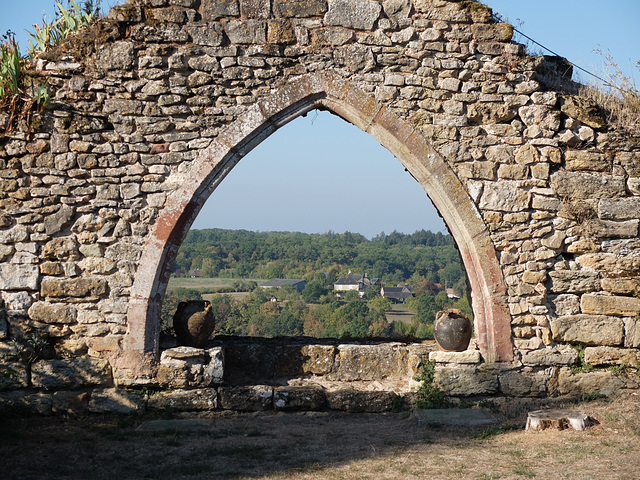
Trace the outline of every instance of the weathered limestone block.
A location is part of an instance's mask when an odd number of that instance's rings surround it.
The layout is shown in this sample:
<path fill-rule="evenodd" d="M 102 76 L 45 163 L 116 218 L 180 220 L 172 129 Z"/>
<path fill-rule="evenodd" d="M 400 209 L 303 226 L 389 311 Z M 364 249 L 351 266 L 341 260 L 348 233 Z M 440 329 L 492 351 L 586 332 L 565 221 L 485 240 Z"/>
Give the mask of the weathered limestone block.
<path fill-rule="evenodd" d="M 84 277 L 68 279 L 69 278 L 52 278 L 48 277 L 43 279 L 41 285 L 41 296 L 48 298 L 94 298 L 106 295 L 108 289 L 108 285 L 105 279 L 98 277 Z"/>
<path fill-rule="evenodd" d="M 569 198 L 573 200 L 596 199 L 624 197 L 626 193 L 626 182 L 624 177 L 620 176 L 563 171 L 559 171 L 551 175 L 551 187 L 559 196 Z"/>
<path fill-rule="evenodd" d="M 392 392 L 375 392 L 348 390 L 338 390 L 340 391 L 327 392 L 327 404 L 330 409 L 339 410 L 355 413 L 378 413 L 391 410 L 395 394 Z"/>
<path fill-rule="evenodd" d="M 286 19 L 276 19 L 267 21 L 267 43 L 272 44 L 296 44 L 296 38 L 294 26 L 290 20 Z"/>
<path fill-rule="evenodd" d="M 160 22 L 165 23 L 175 23 L 179 24 L 184 23 L 187 19 L 186 11 L 175 7 L 170 7 L 166 8 L 162 8 L 148 9 L 145 13 L 147 21 L 154 23 Z"/>
<path fill-rule="evenodd" d="M 274 390 L 274 397 L 273 401 L 275 409 L 284 411 L 291 410 L 302 411 L 300 410 L 315 411 L 325 409 L 327 401 L 325 393 L 323 389 L 318 387 L 293 387 L 287 386 L 285 387 L 276 387 Z"/>
<path fill-rule="evenodd" d="M 213 388 L 204 388 L 192 390 L 174 390 L 170 391 L 153 393 L 149 397 L 147 405 L 148 409 L 161 410 L 171 409 L 177 411 L 204 411 L 216 409 L 218 405 L 218 398 L 217 391 Z"/>
<path fill-rule="evenodd" d="M 500 389 L 503 394 L 511 396 L 524 397 L 539 397 L 544 396 L 547 392 L 547 377 L 544 372 L 532 373 L 534 372 L 525 372 L 527 373 L 513 371 L 509 371 L 499 375 Z"/>
<path fill-rule="evenodd" d="M 583 267 L 597 272 L 601 272 L 605 275 L 614 276 L 620 276 L 633 275 L 640 271 L 640 257 L 618 255 L 611 253 L 590 253 L 582 255 L 575 256 L 576 261 Z M 583 291 L 598 290 L 598 288 L 591 288 Z"/>
<path fill-rule="evenodd" d="M 103 413 L 112 412 L 128 414 L 145 408 L 147 402 L 146 395 L 123 389 L 113 388 L 108 389 L 95 390 L 91 393 L 91 397 L 88 404 L 88 411 L 96 413 Z"/>
<path fill-rule="evenodd" d="M 237 21 L 233 20 L 225 24 L 225 32 L 232 44 L 261 44 L 266 42 L 266 22 L 259 20 L 253 20 Z"/>
<path fill-rule="evenodd" d="M 640 198 L 636 197 L 632 198 L 603 199 L 598 202 L 598 214 L 601 219 L 620 220 L 640 219 Z"/>
<path fill-rule="evenodd" d="M 582 312 L 588 314 L 603 315 L 620 316 L 627 317 L 636 316 L 640 311 L 640 298 L 634 297 L 617 296 L 597 294 L 584 294 L 581 298 L 581 304 Z"/>
<path fill-rule="evenodd" d="M 26 241 L 28 240 L 29 234 L 26 226 L 22 225 L 17 225 L 13 227 L 6 230 L 0 230 L 0 244 L 8 244 Z"/>
<path fill-rule="evenodd" d="M 218 47 L 222 45 L 225 40 L 224 33 L 224 29 L 222 25 L 218 23 L 210 23 L 204 26 L 190 26 L 186 28 L 193 39 L 193 43 L 197 45 Z"/>
<path fill-rule="evenodd" d="M 562 248 L 564 243 L 566 236 L 565 232 L 555 231 L 551 234 L 541 239 L 541 244 L 549 249 L 558 250 Z"/>
<path fill-rule="evenodd" d="M 640 348 L 640 319 L 636 316 L 632 317 L 624 318 L 625 332 L 625 342 L 624 346 L 628 348 Z"/>
<path fill-rule="evenodd" d="M 313 31 L 313 37 L 316 44 L 323 46 L 338 46 L 343 45 L 351 41 L 354 36 L 354 31 L 340 27 L 323 27 L 325 28 L 320 28 Z"/>
<path fill-rule="evenodd" d="M 569 151 L 565 153 L 565 170 L 572 171 L 611 172 L 611 160 L 601 153 L 585 151 Z"/>
<path fill-rule="evenodd" d="M 48 235 L 52 235 L 61 231 L 71 224 L 71 222 L 75 213 L 75 209 L 67 204 L 62 204 L 59 210 L 55 213 L 44 218 L 45 233 Z"/>
<path fill-rule="evenodd" d="M 41 257 L 45 259 L 66 261 L 71 260 L 76 260 L 80 258 L 77 241 L 72 237 L 61 237 L 52 240 L 42 247 Z"/>
<path fill-rule="evenodd" d="M 473 36 L 477 41 L 481 42 L 485 41 L 506 42 L 510 41 L 513 35 L 513 26 L 505 23 L 497 23 L 495 24 L 473 24 L 471 27 L 471 31 Z"/>
<path fill-rule="evenodd" d="M 326 0 L 273 0 L 273 10 L 276 15 L 284 17 L 310 17 L 323 15 L 327 12 L 328 6 Z"/>
<path fill-rule="evenodd" d="M 634 238 L 638 236 L 639 226 L 639 220 L 615 221 L 592 219 L 585 222 L 590 233 L 598 238 Z"/>
<path fill-rule="evenodd" d="M 28 314 L 31 319 L 36 321 L 48 324 L 72 324 L 76 322 L 77 310 L 74 306 L 63 304 L 53 304 L 38 301 L 31 306 L 28 311 Z"/>
<path fill-rule="evenodd" d="M 598 371 L 586 373 L 577 373 L 573 374 L 569 368 L 564 368 L 560 370 L 557 385 L 557 394 L 562 395 L 574 395 L 599 393 L 608 396 L 616 393 L 626 386 L 626 381 L 621 377 L 616 376 L 608 371 Z"/>
<path fill-rule="evenodd" d="M 473 366 L 461 365 L 456 366 L 436 367 L 434 381 L 434 385 L 440 389 L 448 395 L 455 396 L 466 396 L 490 394 L 497 392 L 499 385 L 497 373 Z"/>
<path fill-rule="evenodd" d="M 480 201 L 480 208 L 487 210 L 514 212 L 521 211 L 528 209 L 531 201 L 531 194 L 527 191 L 518 189 L 509 185 L 495 182 L 484 182 L 484 189 Z"/>
<path fill-rule="evenodd" d="M 361 30 L 372 30 L 375 22 L 379 18 L 382 8 L 378 2 L 371 0 L 332 0 L 329 4 L 328 10 L 324 18 L 326 25 L 335 26 L 339 26 Z"/>
<path fill-rule="evenodd" d="M 334 53 L 334 57 L 338 63 L 352 72 L 357 72 L 363 70 L 367 71 L 375 65 L 374 56 L 370 48 L 360 45 L 346 45 L 335 49 Z"/>
<path fill-rule="evenodd" d="M 527 366 L 540 367 L 573 365 L 578 359 L 578 352 L 573 348 L 567 345 L 559 345 L 557 346 L 544 348 L 527 352 L 522 355 L 522 363 Z"/>
<path fill-rule="evenodd" d="M 37 290 L 39 285 L 40 275 L 38 267 L 34 265 L 23 265 L 7 264 L 0 264 L 0 290 Z"/>
<path fill-rule="evenodd" d="M 407 362 L 408 353 L 407 348 L 399 344 L 387 344 L 383 345 L 339 345 L 335 360 L 335 367 L 331 377 L 342 381 L 373 380 L 379 380 L 389 378 L 402 378 L 406 376 L 408 367 Z"/>
<path fill-rule="evenodd" d="M 133 68 L 135 59 L 135 52 L 133 44 L 128 41 L 122 41 L 118 42 L 104 44 L 99 47 L 96 57 L 96 66 L 101 69 L 112 70 L 128 70 Z"/>
<path fill-rule="evenodd" d="M 454 352 L 434 351 L 429 353 L 429 360 L 437 363 L 468 364 L 479 364 L 482 360 L 480 352 L 477 350 L 467 350 L 462 352 Z"/>
<path fill-rule="evenodd" d="M 597 130 L 605 128 L 607 125 L 598 106 L 590 100 L 584 97 L 569 95 L 561 95 L 560 100 L 560 110 L 566 115 L 577 120 L 586 125 Z"/>
<path fill-rule="evenodd" d="M 601 282 L 601 288 L 605 291 L 614 294 L 625 294 L 632 295 L 639 291 L 640 291 L 640 277 L 631 277 L 627 278 L 623 277 L 621 278 L 603 278 Z"/>
<path fill-rule="evenodd" d="M 303 366 L 304 373 L 310 373 L 316 375 L 326 375 L 330 373 L 334 366 L 335 350 L 336 352 L 335 346 L 315 345 L 307 345 L 302 348 L 302 354 L 304 355 L 305 359 Z"/>
<path fill-rule="evenodd" d="M 32 372 L 32 383 L 35 388 L 43 388 L 49 390 L 74 388 L 86 386 L 102 385 L 106 385 L 112 382 L 110 365 L 106 360 L 89 357 L 83 357 L 66 360 L 41 360 L 33 364 L 31 368 Z"/>
<path fill-rule="evenodd" d="M 549 272 L 549 275 L 552 281 L 551 291 L 555 293 L 580 293 L 598 290 L 600 286 L 600 281 L 599 274 L 592 272 L 577 270 L 561 270 Z"/>
<path fill-rule="evenodd" d="M 640 351 L 635 349 L 630 349 L 600 346 L 602 347 L 586 347 L 584 353 L 584 361 L 589 364 L 594 366 L 609 365 L 636 365 L 640 360 Z"/>
<path fill-rule="evenodd" d="M 237 16 L 240 14 L 240 10 L 238 0 L 227 0 L 223 1 L 217 0 L 202 0 L 201 5 L 202 18 L 204 22 L 211 23 L 212 21 L 222 17 L 233 16 Z"/>
<path fill-rule="evenodd" d="M 580 313 L 580 299 L 577 295 L 569 294 L 561 294 L 551 300 L 555 308 L 555 312 L 557 316 L 574 315 Z"/>
<path fill-rule="evenodd" d="M 252 386 L 228 386 L 220 387 L 218 393 L 219 404 L 221 408 L 225 409 L 243 411 L 261 411 L 273 409 L 273 387 L 262 385 L 256 385 Z"/>
<path fill-rule="evenodd" d="M 550 320 L 551 328 L 554 340 L 563 342 L 578 343 L 589 345 L 618 346 L 623 344 L 624 337 L 624 324 L 622 319 L 608 316 L 580 314 L 553 318 Z"/>

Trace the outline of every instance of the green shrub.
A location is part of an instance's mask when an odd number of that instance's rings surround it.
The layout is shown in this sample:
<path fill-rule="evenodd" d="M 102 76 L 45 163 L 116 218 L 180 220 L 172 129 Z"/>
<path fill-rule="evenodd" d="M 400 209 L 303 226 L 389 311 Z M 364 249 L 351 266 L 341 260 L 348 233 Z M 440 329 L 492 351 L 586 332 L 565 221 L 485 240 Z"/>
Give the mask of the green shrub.
<path fill-rule="evenodd" d="M 422 364 L 419 375 L 415 377 L 415 380 L 423 382 L 422 386 L 416 391 L 416 406 L 421 409 L 433 409 L 448 408 L 450 405 L 444 392 L 434 385 L 435 369 L 435 362 L 427 361 Z"/>

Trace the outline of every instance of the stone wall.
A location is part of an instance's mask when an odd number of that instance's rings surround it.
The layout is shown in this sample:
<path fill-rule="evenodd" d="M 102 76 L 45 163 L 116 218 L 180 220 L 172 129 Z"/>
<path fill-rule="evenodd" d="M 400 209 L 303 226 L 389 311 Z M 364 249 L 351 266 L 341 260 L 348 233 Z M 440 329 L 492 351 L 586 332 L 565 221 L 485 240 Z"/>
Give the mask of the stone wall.
<path fill-rule="evenodd" d="M 112 9 L 104 20 L 35 60 L 33 81 L 47 80 L 53 101 L 44 111 L 22 120 L 0 140 L 0 388 L 21 393 L 49 388 L 46 382 L 63 377 L 65 386 L 110 383 L 124 388 L 160 384 L 159 311 L 175 252 L 204 201 L 242 156 L 280 126 L 314 108 L 329 109 L 373 135 L 397 157 L 428 192 L 458 243 L 471 285 L 478 352 L 461 355 L 436 355 L 438 382 L 452 395 L 540 396 L 637 388 L 637 379 L 615 376 L 606 367 L 637 364 L 640 350 L 640 301 L 636 296 L 640 278 L 640 187 L 637 137 L 610 127 L 588 101 L 566 92 L 573 88 L 562 59 L 528 56 L 522 46 L 511 41 L 512 26 L 494 22 L 490 9 L 476 2 L 436 0 L 150 0 L 134 0 Z M 570 373 L 575 363 L 596 367 L 591 372 Z M 0 124 L 6 128 L 10 116 L 0 110 Z"/>

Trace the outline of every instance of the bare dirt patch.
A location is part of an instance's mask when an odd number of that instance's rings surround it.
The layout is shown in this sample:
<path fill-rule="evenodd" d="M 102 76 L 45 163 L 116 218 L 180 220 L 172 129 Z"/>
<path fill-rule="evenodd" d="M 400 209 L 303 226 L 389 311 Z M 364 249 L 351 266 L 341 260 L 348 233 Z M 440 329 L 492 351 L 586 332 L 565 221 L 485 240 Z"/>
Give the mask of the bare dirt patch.
<path fill-rule="evenodd" d="M 81 418 L 37 417 L 2 419 L 0 426 L 0 452 L 3 479 L 191 479 L 230 478 L 373 479 L 420 478 L 443 479 L 635 479 L 640 471 L 640 394 L 626 394 L 614 400 L 601 399 L 586 403 L 568 405 L 596 418 L 600 423 L 583 432 L 548 430 L 540 432 L 524 432 L 526 408 L 508 415 L 499 413 L 500 424 L 492 427 L 470 428 L 421 424 L 408 412 L 389 414 L 347 414 L 338 412 L 226 414 L 191 416 L 187 421 L 162 423 L 149 416 L 89 416 Z"/>

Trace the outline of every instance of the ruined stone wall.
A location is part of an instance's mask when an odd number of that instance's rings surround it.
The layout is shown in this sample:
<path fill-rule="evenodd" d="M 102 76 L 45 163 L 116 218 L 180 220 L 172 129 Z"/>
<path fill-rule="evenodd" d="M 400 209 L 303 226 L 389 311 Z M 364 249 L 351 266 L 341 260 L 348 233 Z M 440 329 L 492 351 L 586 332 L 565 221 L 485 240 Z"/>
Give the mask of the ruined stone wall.
<path fill-rule="evenodd" d="M 279 111 L 279 121 L 304 98 L 313 107 L 333 109 L 386 144 L 404 162 L 405 149 L 414 156 L 405 164 L 435 201 L 461 248 L 468 274 L 488 281 L 485 293 L 472 278 L 479 355 L 438 355 L 437 381 L 452 395 L 545 396 L 638 387 L 636 377 L 613 376 L 605 367 L 638 363 L 640 349 L 639 242 L 640 189 L 637 139 L 609 127 L 583 100 L 550 87 L 549 77 L 569 83 L 562 60 L 527 56 L 522 46 L 511 41 L 512 26 L 494 22 L 489 8 L 471 1 L 423 0 L 135 0 L 111 10 L 105 19 L 36 59 L 34 77 L 46 78 L 53 101 L 43 112 L 21 122 L 0 140 L 0 388 L 4 390 L 47 389 L 42 377 L 63 379 L 54 389 L 86 388 L 103 383 L 105 374 L 118 386 L 159 385 L 158 310 L 176 249 L 203 201 L 242 155 L 243 141 L 258 142 Z M 150 257 L 163 264 L 150 276 L 141 275 Z M 571 374 L 571 364 L 596 366 L 594 372 Z M 495 271 L 481 263 L 481 257 L 495 258 Z M 0 110 L 0 122 L 5 128 L 10 116 Z M 467 256 L 469 248 L 484 255 Z"/>

